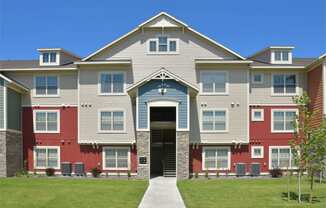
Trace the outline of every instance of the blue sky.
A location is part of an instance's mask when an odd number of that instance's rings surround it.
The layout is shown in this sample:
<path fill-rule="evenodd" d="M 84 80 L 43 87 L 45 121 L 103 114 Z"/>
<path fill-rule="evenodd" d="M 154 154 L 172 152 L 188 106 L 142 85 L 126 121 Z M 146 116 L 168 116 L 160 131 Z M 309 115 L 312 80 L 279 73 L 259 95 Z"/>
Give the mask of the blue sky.
<path fill-rule="evenodd" d="M 53 1 L 23 0 L 0 0 L 0 59 L 33 59 L 38 57 L 37 48 L 46 47 L 62 47 L 84 57 L 113 40 L 128 32 L 139 24 L 161 11 L 165 11 L 186 23 L 198 31 L 213 39 L 244 56 L 247 56 L 269 45 L 295 45 L 294 56 L 299 57 L 315 57 L 326 52 L 326 0 L 274 0 L 270 1 L 256 0 L 237 1 L 227 0 L 210 1 L 202 0 L 198 1 L 164 0 L 135 0 L 129 1 L 119 0 L 113 1 L 91 0 L 57 0 Z"/>

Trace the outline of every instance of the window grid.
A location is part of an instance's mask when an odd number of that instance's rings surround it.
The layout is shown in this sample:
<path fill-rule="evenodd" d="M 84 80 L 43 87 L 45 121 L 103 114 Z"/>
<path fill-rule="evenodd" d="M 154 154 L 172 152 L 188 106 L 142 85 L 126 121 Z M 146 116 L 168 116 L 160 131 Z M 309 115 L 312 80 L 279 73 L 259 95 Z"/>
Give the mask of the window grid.
<path fill-rule="evenodd" d="M 120 95 L 125 93 L 125 85 L 124 87 L 125 81 L 125 74 L 122 72 L 101 72 L 99 76 L 99 94 L 102 95 Z"/>
<path fill-rule="evenodd" d="M 103 160 L 104 158 L 103 165 L 103 169 L 108 170 L 128 170 L 130 165 L 129 166 L 130 160 L 129 162 L 130 156 L 130 148 L 128 147 L 104 147 L 103 150 Z"/>
<path fill-rule="evenodd" d="M 170 38 L 167 36 L 158 36 L 157 38 L 148 40 L 148 53 L 153 54 L 174 54 L 178 53 L 178 40 L 174 38 Z"/>
<path fill-rule="evenodd" d="M 295 130 L 294 122 L 296 122 L 296 120 L 297 110 L 272 110 L 272 132 L 278 132 L 283 133 L 281 132 L 289 133 L 293 133 Z"/>
<path fill-rule="evenodd" d="M 201 90 L 201 94 L 206 95 L 224 95 L 228 94 L 228 74 L 227 72 L 217 71 L 202 71 L 200 75 L 201 83 L 200 82 Z"/>
<path fill-rule="evenodd" d="M 38 169 L 42 169 L 49 168 L 59 169 L 60 157 L 60 148 L 58 147 L 34 147 L 34 167 Z"/>
<path fill-rule="evenodd" d="M 272 169 L 278 168 L 283 169 L 287 169 L 287 168 L 291 169 L 295 168 L 295 166 L 292 151 L 290 147 L 270 147 L 270 163 L 269 168 Z"/>
<path fill-rule="evenodd" d="M 224 110 L 211 110 L 207 109 L 203 110 L 202 111 L 202 131 L 207 131 L 207 132 L 211 131 L 213 132 L 217 132 L 221 131 L 222 132 L 227 131 L 227 111 L 223 109 Z"/>
<path fill-rule="evenodd" d="M 58 96 L 59 94 L 59 80 L 58 76 L 54 75 L 48 75 L 46 76 L 36 76 L 34 79 L 35 92 L 35 96 L 43 96 L 47 97 L 54 96 Z"/>
<path fill-rule="evenodd" d="M 283 96 L 289 95 L 293 95 L 297 94 L 297 88 L 296 90 L 297 84 L 297 75 L 295 74 L 273 74 L 273 83 L 272 94 L 275 95 L 285 95 Z"/>
<path fill-rule="evenodd" d="M 99 114 L 100 118 L 99 119 L 99 132 L 124 132 L 125 130 L 125 112 L 121 110 L 101 110 Z"/>
<path fill-rule="evenodd" d="M 203 170 L 229 170 L 230 168 L 230 148 L 226 147 L 204 147 L 203 152 Z"/>
<path fill-rule="evenodd" d="M 55 110 L 56 111 L 47 111 L 41 110 L 37 110 L 35 111 L 34 112 L 34 132 L 37 133 L 59 133 L 59 123 L 60 119 L 59 115 L 59 111 Z"/>

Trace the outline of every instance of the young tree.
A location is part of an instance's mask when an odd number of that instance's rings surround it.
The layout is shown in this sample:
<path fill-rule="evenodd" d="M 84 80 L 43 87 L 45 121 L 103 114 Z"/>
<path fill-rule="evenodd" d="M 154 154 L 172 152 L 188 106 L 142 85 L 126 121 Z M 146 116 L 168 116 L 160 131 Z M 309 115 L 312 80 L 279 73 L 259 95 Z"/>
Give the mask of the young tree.
<path fill-rule="evenodd" d="M 307 169 L 310 180 L 310 196 L 309 201 L 312 202 L 313 192 L 314 175 L 317 171 L 321 171 L 325 165 L 326 151 L 326 121 L 324 120 L 320 126 L 316 128 L 312 125 L 314 114 L 309 110 L 308 105 L 311 101 L 305 92 L 302 96 L 298 96 L 294 98 L 294 102 L 298 105 L 299 113 L 294 124 L 296 130 L 293 138 L 290 142 L 295 160 L 298 167 L 298 198 L 299 204 L 301 201 L 301 177 L 303 172 Z"/>
<path fill-rule="evenodd" d="M 307 162 L 306 159 L 309 153 L 308 148 L 308 144 L 309 136 L 312 130 L 312 114 L 308 107 L 310 100 L 306 93 L 301 96 L 297 96 L 293 98 L 294 102 L 298 105 L 299 113 L 293 123 L 296 130 L 293 138 L 290 142 L 291 147 L 293 156 L 295 160 L 298 170 L 298 202 L 301 203 L 301 179 L 302 173 L 306 170 L 306 166 Z"/>

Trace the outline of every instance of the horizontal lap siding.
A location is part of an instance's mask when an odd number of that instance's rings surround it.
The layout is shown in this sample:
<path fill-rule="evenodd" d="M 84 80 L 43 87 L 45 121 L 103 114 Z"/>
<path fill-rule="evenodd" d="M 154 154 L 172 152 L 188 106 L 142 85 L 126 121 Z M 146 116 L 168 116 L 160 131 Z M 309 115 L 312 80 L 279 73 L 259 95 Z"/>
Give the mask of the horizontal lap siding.
<path fill-rule="evenodd" d="M 179 119 L 179 128 L 183 129 L 187 128 L 187 112 L 188 108 L 187 91 L 187 87 L 184 86 L 173 80 L 166 80 L 164 81 L 166 85 L 167 89 L 166 94 L 162 95 L 158 91 L 161 85 L 161 80 L 151 80 L 151 81 L 142 86 L 138 90 L 138 102 L 139 116 L 138 120 L 139 124 L 139 128 L 145 129 L 148 128 L 147 123 L 148 117 L 147 106 L 148 102 L 153 101 L 164 101 L 166 100 L 171 101 L 175 101 L 179 102 L 179 109 L 178 113 Z"/>
<path fill-rule="evenodd" d="M 8 88 L 7 91 L 7 128 L 10 129 L 17 130 L 21 130 L 21 95 L 15 91 Z"/>
<path fill-rule="evenodd" d="M 309 86 L 308 90 L 308 94 L 311 100 L 310 107 L 310 108 L 315 114 L 315 116 L 313 120 L 313 126 L 317 127 L 321 122 L 323 115 L 323 84 L 322 75 L 323 77 L 322 70 L 322 65 L 320 65 L 308 72 L 308 86 Z"/>
<path fill-rule="evenodd" d="M 85 170 L 89 172 L 93 168 L 99 166 L 102 168 L 102 146 L 96 147 L 91 146 L 93 145 L 79 145 L 77 141 L 77 107 L 59 108 L 37 108 L 23 107 L 23 138 L 24 160 L 26 160 L 28 165 L 28 170 L 32 171 L 34 170 L 33 163 L 33 146 L 60 146 L 61 154 L 61 162 L 83 162 L 85 165 Z M 60 133 L 54 134 L 37 133 L 33 133 L 33 109 L 60 109 Z M 132 149 L 130 145 L 128 145 L 131 149 L 131 171 L 136 172 L 137 163 L 136 152 L 136 148 Z"/>
<path fill-rule="evenodd" d="M 0 79 L 0 128 L 4 128 L 4 105 L 5 107 L 4 100 L 4 92 L 5 94 L 4 89 L 5 91 L 4 84 L 4 80 L 2 79 Z"/>

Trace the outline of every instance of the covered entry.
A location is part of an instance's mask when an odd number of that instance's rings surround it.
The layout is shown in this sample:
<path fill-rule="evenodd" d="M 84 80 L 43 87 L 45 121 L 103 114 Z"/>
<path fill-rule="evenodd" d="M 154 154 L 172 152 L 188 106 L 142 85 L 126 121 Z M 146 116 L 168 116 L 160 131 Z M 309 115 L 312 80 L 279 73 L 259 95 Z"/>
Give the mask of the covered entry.
<path fill-rule="evenodd" d="M 174 177 L 176 176 L 176 107 L 150 107 L 150 139 L 151 137 L 150 145 L 150 162 L 151 160 L 150 169 L 151 177 L 159 176 Z"/>

